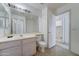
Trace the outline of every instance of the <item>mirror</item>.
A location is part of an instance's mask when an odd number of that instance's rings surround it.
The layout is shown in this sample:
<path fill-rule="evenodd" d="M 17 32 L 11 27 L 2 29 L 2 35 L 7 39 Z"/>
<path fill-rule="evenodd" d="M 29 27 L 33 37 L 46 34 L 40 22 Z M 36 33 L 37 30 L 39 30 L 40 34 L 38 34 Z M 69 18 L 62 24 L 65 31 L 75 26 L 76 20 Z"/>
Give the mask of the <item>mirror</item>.
<path fill-rule="evenodd" d="M 17 10 L 11 9 L 11 15 L 12 23 L 11 21 L 12 25 L 12 34 L 22 34 L 26 33 L 26 14 L 21 12 Z"/>
<path fill-rule="evenodd" d="M 11 8 L 12 20 L 12 34 L 20 34 L 29 33 L 38 32 L 38 17 L 30 13 L 25 13 L 12 9 Z"/>
<path fill-rule="evenodd" d="M 21 12 L 21 10 L 18 11 L 17 9 L 13 8 L 6 8 L 8 9 L 8 13 L 6 10 L 4 6 L 0 3 L 0 35 L 1 33 L 0 37 L 6 36 L 14 34 L 22 34 L 29 33 L 38 32 L 38 17 L 34 15 L 31 13 Z M 7 7 L 9 7 L 8 5 Z"/>
<path fill-rule="evenodd" d="M 0 35 L 1 33 L 0 37 L 4 36 L 10 33 L 10 31 L 9 28 L 10 30 L 9 23 L 9 15 L 1 3 L 0 4 Z"/>

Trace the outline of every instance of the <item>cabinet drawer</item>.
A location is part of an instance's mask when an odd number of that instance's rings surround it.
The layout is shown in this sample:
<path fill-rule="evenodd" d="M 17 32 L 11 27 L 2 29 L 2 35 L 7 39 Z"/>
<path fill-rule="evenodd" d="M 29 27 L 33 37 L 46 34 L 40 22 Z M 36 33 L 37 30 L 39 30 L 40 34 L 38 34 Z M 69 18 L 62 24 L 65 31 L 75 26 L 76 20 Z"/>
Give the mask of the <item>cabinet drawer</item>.
<path fill-rule="evenodd" d="M 19 41 L 12 41 L 8 42 L 0 43 L 0 50 L 3 49 L 4 49 L 15 46 L 20 45 L 22 43 Z"/>
<path fill-rule="evenodd" d="M 28 38 L 30 39 L 25 39 L 23 40 L 23 44 L 30 43 L 30 42 L 34 42 L 35 41 L 36 43 L 36 38 Z"/>
<path fill-rule="evenodd" d="M 36 44 L 37 43 L 33 42 L 25 45 L 23 45 L 23 56 L 28 56 L 32 55 L 36 53 Z"/>
<path fill-rule="evenodd" d="M 2 50 L 0 52 L 0 56 L 21 56 L 21 47 L 13 47 L 8 49 Z"/>

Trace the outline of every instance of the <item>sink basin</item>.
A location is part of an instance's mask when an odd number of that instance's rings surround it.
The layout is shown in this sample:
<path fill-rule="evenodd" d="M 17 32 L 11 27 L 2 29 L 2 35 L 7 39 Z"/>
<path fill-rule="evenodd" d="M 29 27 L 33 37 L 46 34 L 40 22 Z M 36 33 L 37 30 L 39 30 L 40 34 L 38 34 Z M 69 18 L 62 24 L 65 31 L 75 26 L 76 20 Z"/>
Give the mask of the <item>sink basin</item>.
<path fill-rule="evenodd" d="M 7 36 L 7 38 L 12 38 L 14 36 Z"/>

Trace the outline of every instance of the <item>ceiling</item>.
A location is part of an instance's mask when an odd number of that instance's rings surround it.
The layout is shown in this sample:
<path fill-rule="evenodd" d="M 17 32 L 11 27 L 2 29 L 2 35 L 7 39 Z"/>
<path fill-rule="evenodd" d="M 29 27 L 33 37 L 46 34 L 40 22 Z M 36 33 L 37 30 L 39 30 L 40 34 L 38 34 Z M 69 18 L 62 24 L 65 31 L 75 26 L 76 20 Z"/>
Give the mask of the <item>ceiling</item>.
<path fill-rule="evenodd" d="M 47 3 L 48 8 L 53 12 L 57 9 L 65 5 L 66 4 L 68 3 Z"/>
<path fill-rule="evenodd" d="M 30 7 L 35 9 L 40 10 L 45 6 L 47 6 L 51 11 L 55 10 L 60 7 L 64 6 L 64 5 L 68 3 L 19 3 L 25 7 L 29 6 Z"/>
<path fill-rule="evenodd" d="M 44 7 L 47 6 L 49 9 L 50 10 L 53 12 L 57 11 L 55 10 L 57 9 L 67 4 L 68 3 L 27 3 L 24 5 L 29 5 L 29 6 L 34 8 L 38 10 L 40 10 Z"/>
<path fill-rule="evenodd" d="M 57 11 L 55 10 L 65 5 L 67 3 L 17 3 L 15 4 L 22 5 L 21 8 L 23 5 L 24 8 L 29 10 L 33 12 L 32 13 L 37 15 L 38 14 L 39 14 L 43 7 L 44 8 L 46 5 L 49 9 L 50 10 L 53 12 Z"/>
<path fill-rule="evenodd" d="M 25 9 L 31 11 L 31 13 L 37 16 L 38 16 L 41 10 L 42 5 L 41 7 L 40 4 L 36 3 L 10 3 L 12 4 L 23 9 Z"/>

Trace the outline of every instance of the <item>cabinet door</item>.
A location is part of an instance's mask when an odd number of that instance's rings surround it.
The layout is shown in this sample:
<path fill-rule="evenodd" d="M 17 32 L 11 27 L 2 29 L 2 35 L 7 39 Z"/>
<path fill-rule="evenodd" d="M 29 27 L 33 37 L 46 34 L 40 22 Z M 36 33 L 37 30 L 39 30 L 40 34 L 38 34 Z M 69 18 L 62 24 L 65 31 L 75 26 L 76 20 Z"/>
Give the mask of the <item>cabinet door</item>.
<path fill-rule="evenodd" d="M 18 41 L 12 41 L 8 42 L 0 43 L 0 50 L 6 49 L 12 47 L 16 46 L 20 46 L 21 45 L 21 41 L 20 40 Z"/>
<path fill-rule="evenodd" d="M 31 42 L 35 42 L 36 40 L 35 36 L 34 38 L 30 38 L 26 39 L 23 40 L 23 44 L 29 44 Z"/>
<path fill-rule="evenodd" d="M 32 55 L 36 53 L 36 42 L 31 42 L 28 44 L 24 44 L 23 47 L 23 54 L 24 56 L 28 56 Z"/>
<path fill-rule="evenodd" d="M 18 47 L 14 47 L 3 50 L 0 51 L 0 56 L 21 56 L 21 47 L 19 45 Z"/>

